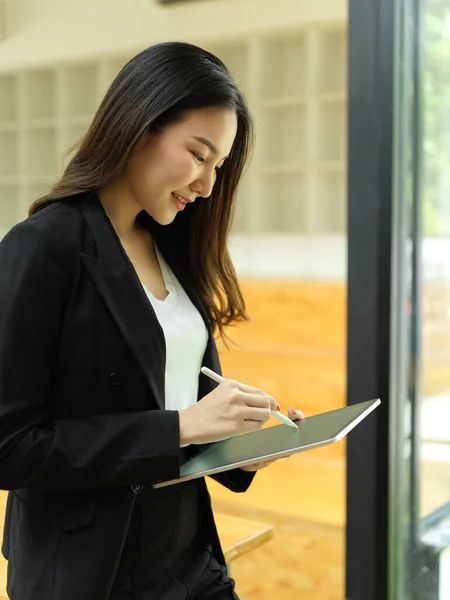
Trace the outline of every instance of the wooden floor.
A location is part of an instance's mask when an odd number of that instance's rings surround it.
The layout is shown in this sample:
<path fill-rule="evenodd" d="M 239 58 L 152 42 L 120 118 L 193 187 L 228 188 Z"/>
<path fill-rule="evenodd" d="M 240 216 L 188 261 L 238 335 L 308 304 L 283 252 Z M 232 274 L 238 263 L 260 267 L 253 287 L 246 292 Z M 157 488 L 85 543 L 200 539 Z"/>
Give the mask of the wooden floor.
<path fill-rule="evenodd" d="M 236 589 L 243 600 L 271 600 L 275 597 L 285 600 L 344 600 L 345 510 L 345 442 L 336 445 L 302 453 L 279 461 L 259 473 L 248 492 L 241 495 L 233 494 L 212 480 L 209 485 L 214 505 L 219 511 L 261 520 L 275 525 L 274 539 L 233 565 L 232 574 L 236 581 Z M 221 345 L 221 358 L 224 375 L 261 388 L 272 394 L 279 402 L 285 415 L 289 405 L 302 409 L 307 416 L 345 406 L 346 290 L 345 285 L 280 282 L 244 282 L 243 287 L 251 322 L 238 325 L 229 332 L 232 340 L 228 351 Z"/>
<path fill-rule="evenodd" d="M 222 348 L 221 358 L 224 375 L 258 387 L 272 394 L 280 404 L 285 414 L 289 405 L 302 409 L 307 416 L 345 406 L 345 285 L 246 282 L 243 287 L 252 322 L 239 325 L 229 333 L 236 345 L 229 345 L 229 351 Z M 245 495 L 237 497 L 213 482 L 210 487 L 214 498 L 223 502 L 237 502 L 242 506 L 266 510 L 340 528 L 344 526 L 345 442 L 335 445 L 302 453 L 276 463 L 257 475 L 256 481 Z"/>
<path fill-rule="evenodd" d="M 344 600 L 344 537 L 341 529 L 282 515 L 275 512 L 269 512 L 248 510 L 243 513 L 250 517 L 256 515 L 266 522 L 271 522 L 275 527 L 274 539 L 231 565 L 231 573 L 236 581 L 236 590 L 242 600 L 260 599 L 303 600 Z"/>
<path fill-rule="evenodd" d="M 233 494 L 213 481 L 209 482 L 214 507 L 222 512 L 251 518 L 276 525 L 274 538 L 267 544 L 232 564 L 232 573 L 237 583 L 237 591 L 243 600 L 298 600 L 344 600 L 345 456 L 345 442 L 300 454 L 277 462 L 258 474 L 247 494 Z M 261 388 L 275 396 L 285 414 L 289 405 L 302 409 L 308 416 L 345 405 L 346 285 L 282 282 L 244 282 L 243 288 L 252 321 L 232 328 L 230 334 L 232 342 L 228 351 L 221 345 L 221 357 L 224 375 Z M 447 360 L 431 365 L 429 388 L 434 392 L 440 385 L 431 383 L 448 378 Z M 0 570 L 0 596 L 4 591 L 5 566 L 2 562 Z M 443 347 L 449 348 L 449 336 L 442 340 Z"/>

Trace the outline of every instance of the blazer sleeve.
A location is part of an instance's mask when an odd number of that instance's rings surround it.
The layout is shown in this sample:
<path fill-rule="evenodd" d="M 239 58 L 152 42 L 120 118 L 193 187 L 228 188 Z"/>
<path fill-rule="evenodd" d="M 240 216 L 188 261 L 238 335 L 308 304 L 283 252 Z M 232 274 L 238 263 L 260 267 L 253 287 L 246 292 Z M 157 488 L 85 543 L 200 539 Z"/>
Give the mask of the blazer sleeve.
<path fill-rule="evenodd" d="M 90 489 L 128 485 L 178 477 L 180 468 L 179 416 L 177 411 L 153 411 L 52 420 L 49 401 L 63 315 L 73 277 L 68 277 L 60 265 L 65 262 L 54 258 L 55 252 L 49 251 L 33 223 L 28 220 L 13 228 L 0 244 L 0 488 L 9 490 L 21 488 L 52 489 Z"/>
<path fill-rule="evenodd" d="M 239 468 L 237 468 L 229 471 L 210 476 L 215 480 L 231 491 L 241 493 L 247 491 L 253 480 L 256 474 L 256 472 L 245 471 Z"/>

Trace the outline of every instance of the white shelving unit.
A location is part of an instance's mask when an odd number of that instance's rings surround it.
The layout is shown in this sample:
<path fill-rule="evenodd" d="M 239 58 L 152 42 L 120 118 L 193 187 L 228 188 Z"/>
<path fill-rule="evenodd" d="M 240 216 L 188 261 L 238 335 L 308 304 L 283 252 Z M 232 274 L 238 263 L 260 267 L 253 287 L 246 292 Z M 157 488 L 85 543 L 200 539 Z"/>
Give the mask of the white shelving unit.
<path fill-rule="evenodd" d="M 56 116 L 56 71 L 50 70 L 40 70 L 26 73 L 23 78 L 22 85 L 23 88 L 20 100 L 23 105 L 23 114 L 18 116 L 22 118 L 26 128 L 40 127 L 48 125 L 49 123 L 54 124 L 54 120 Z"/>
<path fill-rule="evenodd" d="M 209 48 L 223 59 L 241 85 L 247 97 L 256 122 L 256 151 L 245 184 L 241 189 L 234 230 L 236 235 L 344 235 L 346 228 L 346 136 L 347 86 L 346 63 L 347 34 L 345 25 L 341 23 L 328 26 L 309 26 L 294 33 L 253 38 L 238 48 L 234 45 L 217 45 Z"/>
<path fill-rule="evenodd" d="M 256 149 L 252 164 L 240 189 L 234 231 L 240 236 L 269 235 L 306 236 L 341 235 L 345 234 L 346 186 L 346 60 L 347 35 L 344 22 L 324 25 L 307 25 L 297 31 L 275 35 L 262 34 L 249 38 L 204 45 L 224 60 L 245 93 L 256 122 Z M 78 64 L 61 64 L 36 70 L 0 74 L 0 235 L 27 214 L 28 207 L 37 197 L 48 190 L 62 170 L 64 152 L 84 134 L 105 90 L 129 56 L 113 56 Z"/>
<path fill-rule="evenodd" d="M 63 119 L 73 122 L 77 120 L 82 122 L 83 119 L 90 118 L 96 109 L 98 97 L 98 66 L 94 64 L 92 65 L 80 65 L 70 66 L 61 70 L 62 90 L 61 106 Z"/>

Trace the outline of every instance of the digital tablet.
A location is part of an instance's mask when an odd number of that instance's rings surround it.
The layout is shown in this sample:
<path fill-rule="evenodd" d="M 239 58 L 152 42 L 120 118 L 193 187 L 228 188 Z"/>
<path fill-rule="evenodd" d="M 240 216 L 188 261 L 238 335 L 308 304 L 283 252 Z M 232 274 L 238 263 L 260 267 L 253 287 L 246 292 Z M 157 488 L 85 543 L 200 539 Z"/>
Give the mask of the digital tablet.
<path fill-rule="evenodd" d="M 210 475 L 262 461 L 279 458 L 310 449 L 332 444 L 342 439 L 380 404 L 380 400 L 376 399 L 355 404 L 295 421 L 296 429 L 282 424 L 278 425 L 211 444 L 203 451 L 186 461 L 180 469 L 180 478 L 168 481 L 163 481 L 153 484 L 154 489 Z"/>

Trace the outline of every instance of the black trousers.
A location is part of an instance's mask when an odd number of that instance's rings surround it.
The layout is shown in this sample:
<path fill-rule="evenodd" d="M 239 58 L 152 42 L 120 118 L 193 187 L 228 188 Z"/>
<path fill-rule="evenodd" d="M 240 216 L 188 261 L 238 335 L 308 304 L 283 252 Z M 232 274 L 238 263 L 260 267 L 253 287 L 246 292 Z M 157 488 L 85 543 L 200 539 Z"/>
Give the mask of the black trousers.
<path fill-rule="evenodd" d="M 136 600 L 142 597 L 155 600 L 239 600 L 234 590 L 234 581 L 226 574 L 226 570 L 213 559 L 207 566 L 204 571 L 196 586 L 190 589 L 180 580 L 173 580 L 161 581 L 154 587 L 153 591 L 147 591 L 147 595 L 143 596 L 139 590 L 134 591 L 128 587 L 128 589 L 117 590 L 110 596 L 110 600 Z"/>
<path fill-rule="evenodd" d="M 234 590 L 234 582 L 228 575 L 225 567 L 218 562 L 203 527 L 198 482 L 193 481 L 155 490 L 149 488 L 138 494 L 122 556 L 109 600 L 239 600 Z"/>

